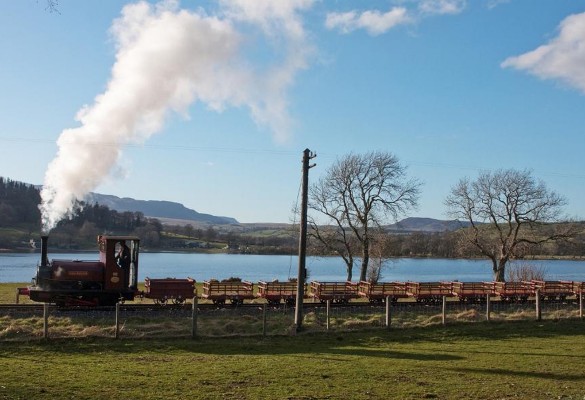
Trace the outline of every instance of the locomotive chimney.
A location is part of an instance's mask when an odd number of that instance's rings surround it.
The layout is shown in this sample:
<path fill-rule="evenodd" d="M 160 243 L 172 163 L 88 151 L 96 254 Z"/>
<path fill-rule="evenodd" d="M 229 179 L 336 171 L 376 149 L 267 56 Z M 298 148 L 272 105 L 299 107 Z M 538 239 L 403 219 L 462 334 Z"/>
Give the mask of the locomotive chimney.
<path fill-rule="evenodd" d="M 48 259 L 48 237 L 48 235 L 41 236 L 41 264 L 42 266 L 46 266 L 49 264 Z"/>

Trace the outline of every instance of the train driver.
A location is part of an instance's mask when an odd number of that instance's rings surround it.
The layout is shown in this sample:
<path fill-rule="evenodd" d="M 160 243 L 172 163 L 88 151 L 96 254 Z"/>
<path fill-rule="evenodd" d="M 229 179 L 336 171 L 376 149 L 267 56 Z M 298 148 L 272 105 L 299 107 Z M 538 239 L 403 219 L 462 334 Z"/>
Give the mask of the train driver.
<path fill-rule="evenodd" d="M 131 260 L 130 250 L 128 246 L 126 245 L 125 241 L 120 241 L 120 248 L 116 256 L 116 261 L 119 267 L 123 269 L 124 270 L 128 270 L 130 266 Z"/>

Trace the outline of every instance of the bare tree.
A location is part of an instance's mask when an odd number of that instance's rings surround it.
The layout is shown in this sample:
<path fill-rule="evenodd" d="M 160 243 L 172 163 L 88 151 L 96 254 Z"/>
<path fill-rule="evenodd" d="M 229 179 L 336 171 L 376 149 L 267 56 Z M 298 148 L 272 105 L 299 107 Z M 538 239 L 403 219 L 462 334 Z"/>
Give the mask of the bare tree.
<path fill-rule="evenodd" d="M 522 253 L 528 245 L 538 245 L 549 242 L 571 238 L 575 233 L 571 224 L 551 224 L 560 221 L 562 208 L 567 203 L 563 197 L 548 189 L 542 181 L 536 181 L 528 170 L 520 171 L 510 169 L 493 172 L 482 172 L 474 182 L 464 178 L 454 186 L 445 201 L 450 216 L 456 219 L 470 222 L 468 227 L 460 230 L 462 246 L 470 245 L 478 250 L 484 256 L 492 261 L 494 280 L 505 281 L 505 271 L 507 263 Z"/>
<path fill-rule="evenodd" d="M 59 0 L 46 0 L 46 6 L 45 10 L 51 13 L 55 13 L 60 14 L 59 8 Z"/>
<path fill-rule="evenodd" d="M 313 213 L 309 216 L 310 236 L 315 238 L 327 249 L 342 257 L 346 265 L 348 280 L 352 280 L 352 273 L 355 258 L 361 255 L 360 280 L 365 280 L 370 258 L 370 250 L 375 230 L 390 220 L 395 220 L 417 204 L 421 184 L 416 180 L 406 180 L 406 169 L 393 154 L 383 152 L 372 152 L 362 155 L 350 154 L 338 160 L 317 183 L 311 186 L 309 193 L 309 209 L 324 217 L 324 221 L 318 220 Z"/>

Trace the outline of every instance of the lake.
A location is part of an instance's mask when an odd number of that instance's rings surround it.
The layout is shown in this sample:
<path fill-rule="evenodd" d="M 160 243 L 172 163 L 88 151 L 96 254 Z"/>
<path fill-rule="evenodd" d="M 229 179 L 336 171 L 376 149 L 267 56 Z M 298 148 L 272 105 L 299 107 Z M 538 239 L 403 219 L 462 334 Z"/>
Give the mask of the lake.
<path fill-rule="evenodd" d="M 154 278 L 174 277 L 179 278 L 191 277 L 198 281 L 235 277 L 254 282 L 262 280 L 286 280 L 290 277 L 296 277 L 298 269 L 298 256 L 223 254 L 168 253 L 141 253 L 138 277 L 143 282 L 145 277 Z M 474 281 L 492 281 L 491 266 L 489 260 L 400 258 L 389 261 L 382 274 L 382 281 L 427 281 L 456 280 L 469 282 Z M 36 268 L 40 259 L 40 253 L 0 253 L 0 282 L 29 282 L 36 273 Z M 517 261 L 516 264 L 527 264 L 536 266 L 545 270 L 547 280 L 566 280 L 585 281 L 585 261 L 553 260 Z M 339 257 L 308 257 L 306 261 L 309 276 L 307 281 L 343 281 L 346 277 L 345 265 Z M 69 259 L 94 260 L 98 258 L 97 253 L 49 253 L 49 259 Z M 354 270 L 354 279 L 360 275 L 357 266 Z"/>

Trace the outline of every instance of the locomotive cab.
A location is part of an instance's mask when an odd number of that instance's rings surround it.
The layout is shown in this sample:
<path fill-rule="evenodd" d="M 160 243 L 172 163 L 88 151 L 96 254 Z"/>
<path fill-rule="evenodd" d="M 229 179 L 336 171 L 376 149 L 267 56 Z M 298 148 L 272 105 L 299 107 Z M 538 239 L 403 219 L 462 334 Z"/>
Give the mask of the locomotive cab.
<path fill-rule="evenodd" d="M 100 253 L 100 262 L 103 263 L 105 271 L 104 286 L 104 290 L 129 290 L 136 291 L 137 287 L 138 256 L 139 252 L 139 239 L 135 237 L 125 236 L 98 236 L 98 242 Z"/>
<path fill-rule="evenodd" d="M 139 253 L 139 238 L 131 236 L 103 236 L 98 236 L 99 260 L 92 261 L 80 260 L 65 260 L 55 259 L 50 262 L 47 255 L 48 243 L 48 237 L 43 235 L 41 243 L 41 262 L 37 269 L 37 274 L 28 290 L 31 300 L 62 305 L 112 305 L 121 300 L 133 300 L 137 292 L 138 259 Z"/>

